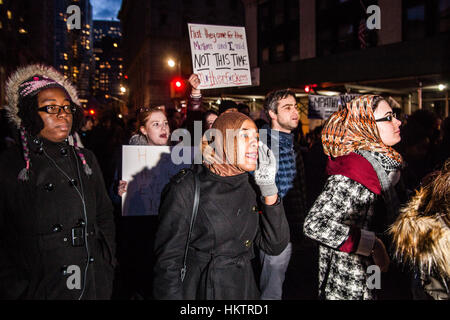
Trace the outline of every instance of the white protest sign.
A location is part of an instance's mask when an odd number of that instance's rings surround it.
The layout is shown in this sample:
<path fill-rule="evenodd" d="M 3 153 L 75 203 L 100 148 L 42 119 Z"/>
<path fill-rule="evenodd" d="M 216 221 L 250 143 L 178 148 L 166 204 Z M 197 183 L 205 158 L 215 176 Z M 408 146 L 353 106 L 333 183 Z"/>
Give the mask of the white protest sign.
<path fill-rule="evenodd" d="M 122 151 L 122 180 L 127 181 L 127 191 L 122 197 L 122 216 L 157 215 L 160 203 L 161 192 L 172 176 L 176 174 L 182 169 L 191 166 L 188 164 L 183 164 L 175 165 L 171 160 L 171 148 L 168 146 L 146 146 L 124 145 Z"/>
<path fill-rule="evenodd" d="M 198 74 L 201 83 L 198 89 L 206 89 L 241 86 L 252 86 L 249 57 L 246 38 L 245 27 L 224 26 L 197 24 L 188 24 L 188 25 L 192 58 L 192 62 L 194 73 Z"/>

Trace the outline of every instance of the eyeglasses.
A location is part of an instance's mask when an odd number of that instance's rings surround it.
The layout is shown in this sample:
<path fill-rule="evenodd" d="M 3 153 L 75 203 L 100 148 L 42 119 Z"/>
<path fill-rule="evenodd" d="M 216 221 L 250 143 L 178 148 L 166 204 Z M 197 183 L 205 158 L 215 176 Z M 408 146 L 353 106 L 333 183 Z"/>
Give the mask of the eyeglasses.
<path fill-rule="evenodd" d="M 377 119 L 374 121 L 378 122 L 382 122 L 387 121 L 391 122 L 394 118 L 397 119 L 396 114 L 397 113 L 392 113 L 392 114 L 387 116 L 383 118 Z"/>
<path fill-rule="evenodd" d="M 62 110 L 67 114 L 74 114 L 76 111 L 76 107 L 73 105 L 66 105 L 62 106 L 56 105 L 46 105 L 48 106 L 41 107 L 37 109 L 39 111 L 46 112 L 50 114 L 59 114 L 61 111 Z"/>

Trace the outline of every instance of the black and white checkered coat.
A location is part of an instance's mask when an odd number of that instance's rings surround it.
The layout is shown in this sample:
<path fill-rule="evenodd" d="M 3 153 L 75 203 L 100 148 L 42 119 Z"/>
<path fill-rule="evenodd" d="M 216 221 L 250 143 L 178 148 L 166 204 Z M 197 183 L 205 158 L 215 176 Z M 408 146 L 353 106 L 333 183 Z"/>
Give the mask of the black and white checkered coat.
<path fill-rule="evenodd" d="M 371 223 L 376 195 L 361 184 L 342 175 L 332 175 L 328 179 L 323 191 L 314 203 L 307 216 L 304 225 L 304 231 L 305 235 L 319 242 L 320 246 L 319 267 L 319 291 L 322 298 L 334 300 L 369 300 L 374 299 L 374 292 L 367 287 L 366 283 L 367 279 L 372 273 L 367 274 L 367 267 L 373 264 L 371 257 L 348 253 L 339 251 L 339 247 L 348 239 L 351 225 L 367 230 Z"/>

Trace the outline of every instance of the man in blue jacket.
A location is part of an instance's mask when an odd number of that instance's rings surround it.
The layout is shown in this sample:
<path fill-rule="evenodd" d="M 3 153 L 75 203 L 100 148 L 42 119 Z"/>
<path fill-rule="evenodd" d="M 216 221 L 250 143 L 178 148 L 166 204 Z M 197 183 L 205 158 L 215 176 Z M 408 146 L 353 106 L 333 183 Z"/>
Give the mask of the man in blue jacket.
<path fill-rule="evenodd" d="M 287 219 L 289 223 L 291 232 L 291 242 L 296 242 L 301 238 L 302 222 L 306 212 L 306 197 L 304 171 L 303 161 L 300 150 L 296 150 L 294 142 L 294 136 L 291 132 L 298 126 L 299 120 L 299 115 L 297 107 L 297 103 L 294 92 L 288 89 L 273 91 L 267 94 L 264 103 L 265 112 L 270 122 L 270 129 L 267 125 L 261 129 L 267 129 L 267 143 L 274 153 L 279 167 L 276 176 L 276 184 L 279 191 L 279 196 L 282 197 Z M 260 255 L 262 265 L 262 269 L 260 281 L 261 299 L 268 300 L 281 300 L 282 296 L 282 289 L 286 271 L 291 257 L 292 249 L 292 243 L 290 242 L 281 254 L 276 256 L 272 256 L 267 254 L 261 250 Z"/>

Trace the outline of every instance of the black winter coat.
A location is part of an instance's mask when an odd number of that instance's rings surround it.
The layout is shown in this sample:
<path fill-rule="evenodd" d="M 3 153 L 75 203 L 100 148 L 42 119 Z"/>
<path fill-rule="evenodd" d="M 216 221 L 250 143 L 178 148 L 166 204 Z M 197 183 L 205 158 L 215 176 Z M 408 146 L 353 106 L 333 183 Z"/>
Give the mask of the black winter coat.
<path fill-rule="evenodd" d="M 84 287 L 83 299 L 110 299 L 112 292 L 112 286 L 114 275 L 115 233 L 111 202 L 107 195 L 101 171 L 93 154 L 85 149 L 81 149 L 94 174 L 87 176 L 83 170 L 82 164 L 73 147 L 65 143 L 54 143 L 41 139 L 29 139 L 31 163 L 30 181 L 23 182 L 18 180 L 18 173 L 25 165 L 22 150 L 15 147 L 4 152 L 0 157 L 0 173 L 2 182 L 0 186 L 0 299 L 78 299 Z M 86 225 L 88 245 L 72 246 L 72 228 L 78 226 L 75 231 L 83 229 Z M 80 287 L 77 286 L 76 267 L 81 271 Z M 84 198 L 87 220 L 85 216 L 82 198 Z M 86 283 L 84 280 L 86 266 Z"/>
<path fill-rule="evenodd" d="M 256 193 L 250 182 L 251 176 L 246 173 L 235 176 L 223 177 L 214 174 L 205 167 L 200 165 L 198 172 L 200 183 L 200 201 L 187 259 L 187 272 L 183 283 L 179 280 L 192 211 L 194 195 L 194 173 L 189 170 L 178 174 L 163 192 L 159 214 L 160 222 L 156 236 L 155 247 L 157 258 L 155 267 L 154 298 L 162 299 L 259 299 L 259 293 L 253 272 L 251 261 L 254 256 L 254 244 L 271 255 L 279 255 L 289 243 L 289 228 L 281 200 L 270 206 L 261 204 L 262 213 L 259 212 Z"/>

